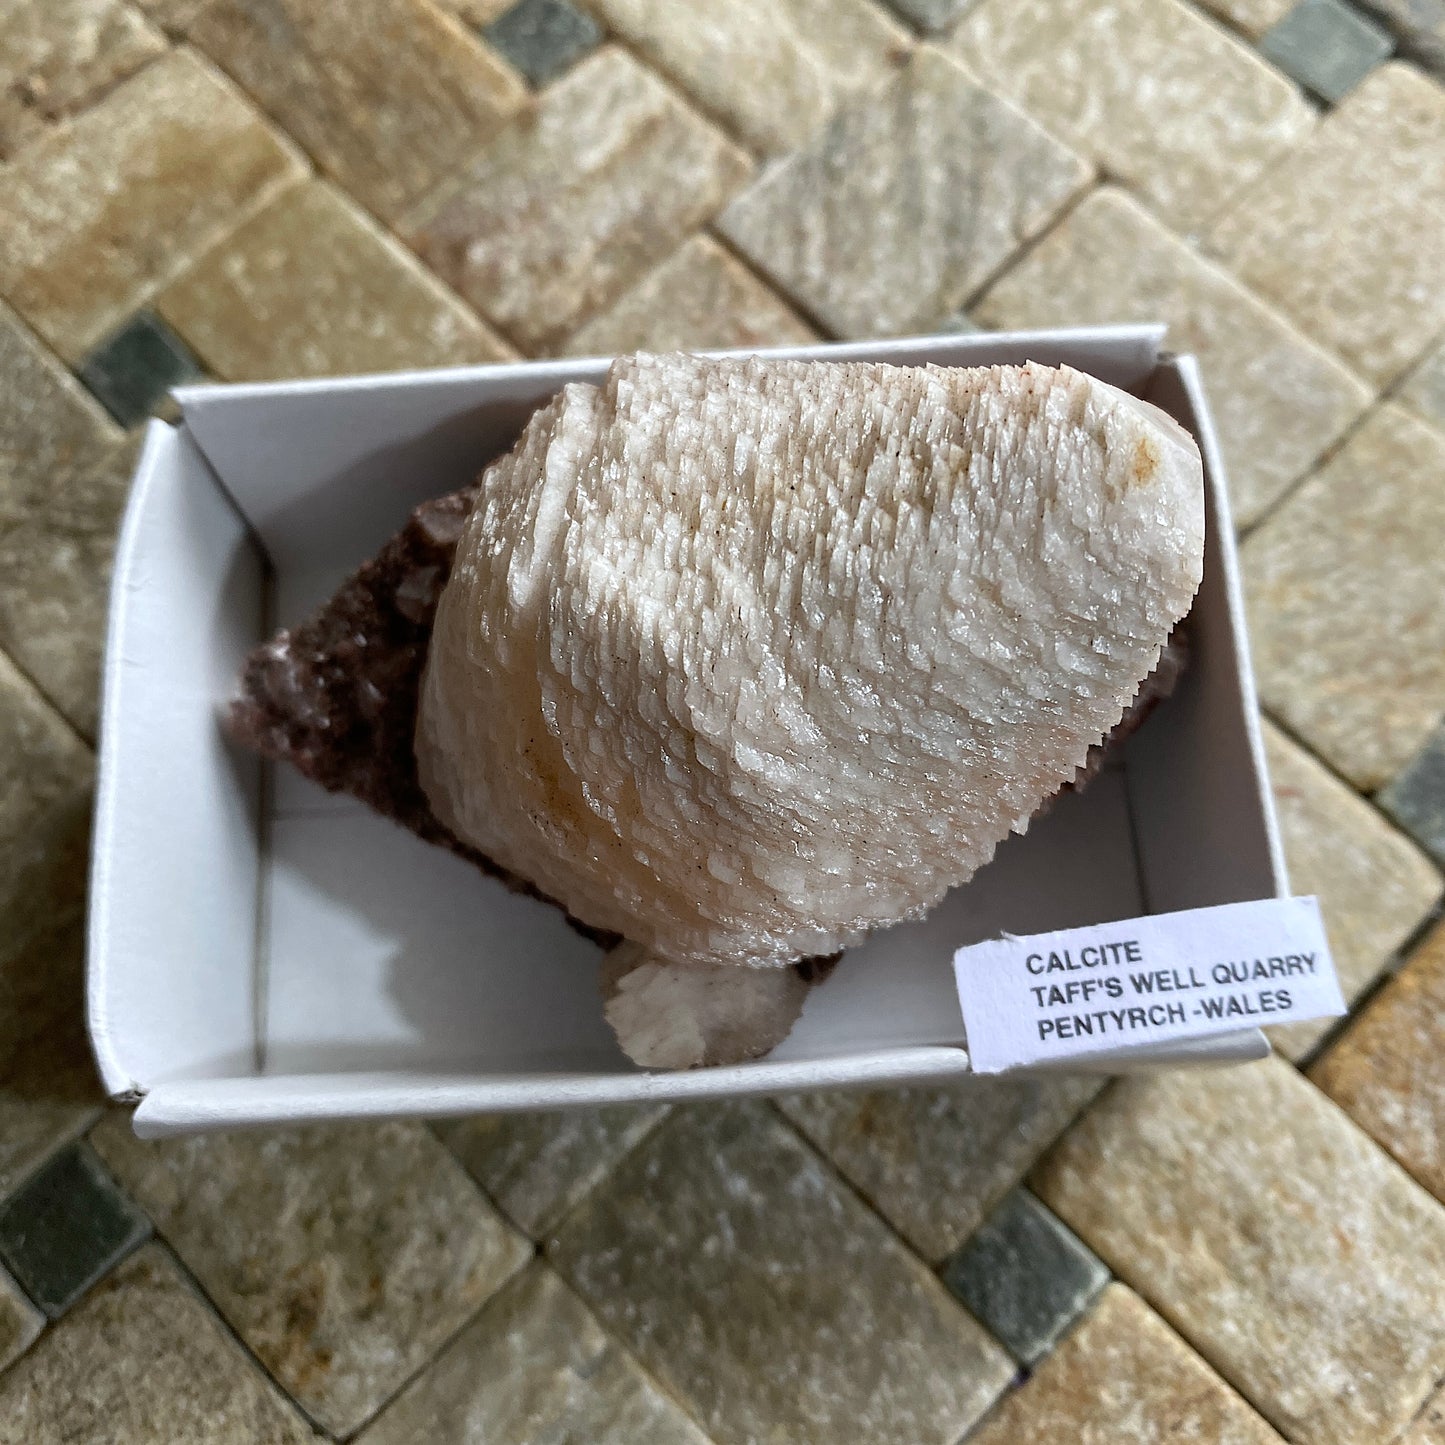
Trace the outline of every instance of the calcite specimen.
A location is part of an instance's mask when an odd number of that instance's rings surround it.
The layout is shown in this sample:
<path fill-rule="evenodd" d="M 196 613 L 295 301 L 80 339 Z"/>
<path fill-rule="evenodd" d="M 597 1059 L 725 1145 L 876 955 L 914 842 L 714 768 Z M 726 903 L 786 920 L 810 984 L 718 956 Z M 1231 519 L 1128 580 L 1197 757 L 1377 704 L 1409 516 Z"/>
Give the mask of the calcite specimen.
<path fill-rule="evenodd" d="M 596 927 L 622 935 L 662 966 L 767 968 L 838 951 L 880 926 L 922 915 L 1073 778 L 1137 694 L 1200 581 L 1204 530 L 1201 463 L 1192 439 L 1155 408 L 1077 372 L 1033 365 L 968 371 L 864 364 L 636 356 L 615 363 L 602 387 L 570 386 L 533 418 L 515 449 L 486 472 L 437 613 L 422 689 L 417 740 L 419 778 L 437 816 L 451 832 Z"/>
<path fill-rule="evenodd" d="M 1087 376 L 1037 366 L 970 371 L 642 356 L 616 363 L 603 387 L 567 387 L 473 488 L 428 504 L 308 622 L 256 649 L 230 720 L 240 740 L 366 802 L 509 883 L 564 907 L 580 929 L 613 948 L 601 975 L 607 1016 L 632 1058 L 654 1067 L 690 1067 L 758 1056 L 783 1038 L 837 951 L 875 927 L 921 914 L 1063 789 L 1085 783 L 1111 742 L 1137 725 L 1185 665 L 1181 617 L 1199 580 L 1203 533 L 1201 467 L 1193 442 L 1161 412 Z"/>

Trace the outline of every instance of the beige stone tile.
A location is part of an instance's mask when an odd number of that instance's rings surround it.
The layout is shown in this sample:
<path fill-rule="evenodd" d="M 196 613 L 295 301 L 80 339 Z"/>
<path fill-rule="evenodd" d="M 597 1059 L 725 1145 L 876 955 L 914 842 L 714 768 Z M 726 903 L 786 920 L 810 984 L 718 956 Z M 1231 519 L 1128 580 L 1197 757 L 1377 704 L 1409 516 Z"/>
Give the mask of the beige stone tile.
<path fill-rule="evenodd" d="M 1029 1445 L 1056 1441 L 1070 1445 L 1171 1445 L 1175 1442 L 1196 1441 L 1210 1445 L 1281 1445 L 1280 1437 L 1128 1288 L 1116 1283 L 1108 1286 L 1082 1323 L 1048 1356 L 1027 1384 L 1007 1397 L 979 1431 L 969 1437 L 970 1445 Z"/>
<path fill-rule="evenodd" d="M 604 47 L 544 93 L 535 110 L 494 139 L 457 189 L 435 198 L 413 215 L 405 230 L 423 259 L 506 333 L 529 350 L 548 350 L 586 319 L 612 302 L 717 209 L 748 172 L 744 154 L 678 100 L 662 82 L 617 48 Z"/>
<path fill-rule="evenodd" d="M 1441 430 L 1445 430 L 1445 342 L 1427 356 L 1408 376 L 1395 395 L 1396 400 Z"/>
<path fill-rule="evenodd" d="M 1000 1081 L 976 1080 L 952 1087 L 895 1089 L 875 1093 L 835 1092 L 794 1095 L 778 1101 L 784 1113 L 923 1257 L 936 1265 L 954 1252 L 978 1227 L 1101 1086 L 1100 1079 L 1064 1078 Z"/>
<path fill-rule="evenodd" d="M 191 1290 L 162 1246 L 145 1246 L 92 1291 L 0 1379 L 0 1441 L 5 1445 L 39 1445 L 43 1442 L 80 1441 L 120 1445 L 151 1445 L 160 1438 L 198 1445 L 294 1445 L 316 1438 Z"/>
<path fill-rule="evenodd" d="M 372 219 L 322 181 L 290 189 L 156 297 L 155 307 L 216 377 L 232 381 L 389 370 L 495 361 L 514 354 L 453 294 Z"/>
<path fill-rule="evenodd" d="M 1280 306 L 1299 326 L 1381 385 L 1402 372 L 1445 326 L 1445 143 L 1445 91 L 1410 66 L 1391 63 L 1374 70 L 1321 125 L 1312 138 L 1236 197 L 1207 240 L 1250 287 Z"/>
<path fill-rule="evenodd" d="M 960 58 L 1043 123 L 1070 141 L 1111 175 L 1143 195 L 1158 214 L 1179 229 L 1196 229 L 1214 218 L 1229 198 L 1314 128 L 1314 112 L 1293 85 L 1247 47 L 1179 0 L 987 0 L 967 16 L 951 47 Z"/>
<path fill-rule="evenodd" d="M 50 1155 L 88 1128 L 98 1116 L 103 1097 L 87 1037 L 84 1014 L 84 919 L 73 917 L 0 957 L 0 1198 L 6 1197 Z"/>
<path fill-rule="evenodd" d="M 925 1445 L 956 1440 L 1004 1388 L 1013 1371 L 1004 1353 L 946 1293 L 940 1284 L 766 1107 L 732 1102 L 675 1111 L 562 1226 L 552 1244 L 551 1257 L 604 1323 L 682 1403 L 719 1445 L 768 1438 L 801 1445 L 850 1439 Z"/>
<path fill-rule="evenodd" d="M 393 218 L 465 164 L 524 99 L 521 80 L 457 19 L 427 0 L 357 0 L 342 6 L 327 0 L 213 0 L 189 24 L 190 39 L 224 67 L 346 191 L 383 218 Z"/>
<path fill-rule="evenodd" d="M 1387 404 L 1369 415 L 1341 450 L 1248 538 L 1242 551 L 1255 664 L 1264 705 L 1359 788 L 1370 792 L 1387 782 L 1424 741 L 1445 707 L 1445 610 L 1438 605 L 1445 586 L 1445 437 L 1398 408 Z"/>
<path fill-rule="evenodd" d="M 123 435 L 98 404 L 9 308 L 0 303 L 0 388 L 8 402 L 0 411 L 0 522 L 21 520 L 41 508 L 77 473 L 100 462 L 119 445 Z"/>
<path fill-rule="evenodd" d="M 55 120 L 77 110 L 139 68 L 165 48 L 164 38 L 122 0 L 11 0 L 0 12 L 0 159 L 8 158 Z"/>
<path fill-rule="evenodd" d="M 670 77 L 723 125 L 758 152 L 774 153 L 807 143 L 843 102 L 877 88 L 908 52 L 910 35 L 869 0 L 699 0 L 683 6 L 672 0 L 592 0 L 592 7 L 604 22 L 648 61 Z"/>
<path fill-rule="evenodd" d="M 1376 1445 L 1397 1433 L 1418 1409 L 1445 1363 L 1445 1211 L 1290 1065 L 1273 1057 L 1248 1067 L 1120 1081 L 1074 1127 L 1034 1178 L 1042 1197 L 1288 1439 L 1313 1445 Z"/>
<path fill-rule="evenodd" d="M 539 1441 L 575 1441 L 595 1445 L 707 1445 L 706 1438 L 618 1345 L 607 1337 L 583 1303 L 540 1261 L 509 1283 L 415 1383 L 359 1437 L 358 1445 L 408 1445 L 417 1441 L 485 1441 L 487 1445 L 535 1445 Z"/>
<path fill-rule="evenodd" d="M 1437 926 L 1405 966 L 1312 1070 L 1312 1078 L 1438 1198 L 1445 1200 L 1445 925 Z"/>
<path fill-rule="evenodd" d="M 1122 191 L 1106 187 L 1088 197 L 970 308 L 972 318 L 999 329 L 1092 323 L 1163 320 L 1169 324 L 1168 345 L 1198 355 L 1222 440 L 1236 522 L 1248 526 L 1320 457 L 1370 403 L 1372 390 L 1213 263 L 1206 261 Z"/>
<path fill-rule="evenodd" d="M 513 6 L 516 0 L 442 0 L 443 7 L 471 26 L 479 28 L 491 23 Z"/>
<path fill-rule="evenodd" d="M 176 34 L 182 34 L 190 22 L 210 0 L 133 0 L 134 4 L 156 25 Z"/>
<path fill-rule="evenodd" d="M 809 343 L 817 335 L 781 298 L 709 236 L 694 236 L 610 308 L 571 336 L 559 350 L 576 355 L 619 354 L 637 350 L 717 349 Z"/>
<path fill-rule="evenodd" d="M 7 1271 L 0 1267 L 0 1372 L 21 1356 L 40 1334 L 45 1324 L 45 1317 L 26 1296 Z"/>
<path fill-rule="evenodd" d="M 772 166 L 723 213 L 718 225 L 731 242 L 792 299 L 836 334 L 851 336 L 904 332 L 938 322 L 999 267 L 1019 244 L 1040 232 L 1089 178 L 1086 164 L 1014 107 L 980 85 L 954 61 L 931 47 L 921 47 L 905 71 L 881 91 L 844 109 L 813 144 Z"/>
<path fill-rule="evenodd" d="M 106 601 L 114 544 L 113 537 L 55 529 L 39 519 L 0 528 L 0 641 L 57 708 L 88 738 L 95 738 L 100 665 L 104 636 Z"/>
<path fill-rule="evenodd" d="M 542 1113 L 477 1116 L 437 1124 L 436 1133 L 478 1183 L 516 1225 L 533 1238 L 543 1238 L 666 1115 L 665 1105 L 621 1106 Z"/>
<path fill-rule="evenodd" d="M 1441 1388 L 1420 1414 L 1410 1428 L 1400 1440 L 1400 1445 L 1445 1445 L 1445 1387 Z"/>
<path fill-rule="evenodd" d="M 1265 744 L 1272 789 L 1281 826 L 1293 893 L 1319 896 L 1332 954 L 1347 1004 L 1357 999 L 1376 978 L 1441 898 L 1442 878 L 1433 863 L 1377 811 L 1277 729 L 1265 723 Z M 1308 1051 L 1335 1023 L 1329 1020 L 1286 1025 L 1268 1031 L 1276 1049 L 1295 1059 Z"/>
<path fill-rule="evenodd" d="M 1253 39 L 1257 39 L 1293 9 L 1299 0 L 1201 0 L 1202 8 L 1213 13 Z"/>
<path fill-rule="evenodd" d="M 0 290 L 43 338 L 69 361 L 76 361 L 191 258 L 218 239 L 301 173 L 299 160 L 241 96 L 192 53 L 181 50 L 155 61 L 84 113 L 50 132 L 0 173 Z"/>
<path fill-rule="evenodd" d="M 142 1204 L 218 1308 L 275 1378 L 323 1428 L 342 1435 L 358 1428 L 528 1259 L 528 1246 L 495 1213 L 440 1144 L 419 1124 L 313 1127 L 145 1144 L 133 1137 L 127 1119 L 116 1115 L 100 1124 L 91 1139 L 122 1185 Z"/>
<path fill-rule="evenodd" d="M 126 440 L 99 464 L 42 498 L 29 516 L 12 524 L 0 517 L 0 642 L 55 707 L 89 740 L 96 736 L 100 669 L 104 643 L 111 563 L 120 511 L 134 467 L 136 442 Z"/>
<path fill-rule="evenodd" d="M 5 655 L 0 652 L 0 963 L 20 953 L 31 941 L 77 915 L 83 900 L 93 762 L 90 752 Z"/>

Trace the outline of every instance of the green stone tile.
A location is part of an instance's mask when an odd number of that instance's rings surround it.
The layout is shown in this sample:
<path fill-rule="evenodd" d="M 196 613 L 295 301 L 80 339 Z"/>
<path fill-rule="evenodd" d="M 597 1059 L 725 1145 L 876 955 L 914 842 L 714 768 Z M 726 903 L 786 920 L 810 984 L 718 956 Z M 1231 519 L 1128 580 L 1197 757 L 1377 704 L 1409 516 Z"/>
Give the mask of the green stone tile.
<path fill-rule="evenodd" d="M 148 1236 L 151 1226 L 143 1213 L 121 1192 L 91 1149 L 82 1142 L 66 1148 L 26 1181 L 0 1209 L 0 1257 L 32 1299 L 52 1318 L 56 1318 Z"/>
<path fill-rule="evenodd" d="M 1445 435 L 1389 402 L 1369 413 L 1340 449 L 1247 538 L 1241 550 L 1255 670 L 1264 707 L 1361 791 L 1373 792 L 1389 782 L 1426 742 L 1445 710 L 1445 609 L 1439 605 L 1445 582 Z"/>
<path fill-rule="evenodd" d="M 1255 50 L 1182 0 L 988 0 L 971 9 L 949 43 L 950 50 L 982 79 L 1095 163 L 1103 173 L 1138 194 L 1163 222 L 1187 234 L 1209 223 L 1239 190 L 1256 177 L 1269 177 L 1272 164 L 1309 135 L 1317 123 L 1314 109 L 1287 78 L 1262 61 Z"/>
<path fill-rule="evenodd" d="M 1262 55 L 1327 104 L 1337 103 L 1394 49 L 1389 33 L 1363 16 L 1359 10 L 1342 0 L 1302 0 L 1258 41 Z"/>
<path fill-rule="evenodd" d="M 1059 1340 L 1109 1280 L 1109 1271 L 1091 1250 L 1026 1189 L 1012 1192 L 973 1236 L 944 1266 L 942 1279 L 972 1313 L 1023 1365 L 1034 1366 Z"/>
<path fill-rule="evenodd" d="M 1394 60 L 1376 68 L 1305 138 L 1251 184 L 1238 188 L 1204 241 L 1251 290 L 1380 387 L 1390 383 L 1416 361 L 1445 328 L 1445 285 L 1441 284 L 1440 258 L 1445 250 L 1445 116 L 1445 91 L 1414 67 Z"/>
<path fill-rule="evenodd" d="M 1434 731 L 1424 746 L 1385 789 L 1378 796 L 1377 801 L 1388 815 L 1441 865 L 1445 868 L 1445 724 Z"/>
<path fill-rule="evenodd" d="M 546 85 L 598 46 L 603 38 L 603 31 L 592 16 L 565 0 L 521 0 L 483 29 L 483 38 L 536 88 Z"/>
<path fill-rule="evenodd" d="M 1050 1154 L 1030 1182 L 1035 1192 L 1288 1440 L 1333 1445 L 1376 1445 L 1396 1438 L 1433 1390 L 1445 1355 L 1445 1210 L 1328 1099 L 1285 1061 L 1275 1057 L 1248 1066 L 1207 1071 L 1181 1070 L 1117 1081 Z"/>
<path fill-rule="evenodd" d="M 1441 900 L 1442 880 L 1438 869 L 1367 802 L 1266 720 L 1264 724 L 1266 759 L 1293 891 L 1319 897 L 1332 956 L 1347 1007 L 1353 1005 L 1388 968 L 1402 947 Z M 1337 1024 L 1338 1020 L 1316 1020 L 1279 1026 L 1266 1031 L 1277 1051 L 1299 1060 Z"/>
<path fill-rule="evenodd" d="M 77 368 L 77 375 L 122 427 L 130 428 L 155 411 L 172 388 L 197 379 L 202 375 L 201 367 L 182 340 L 157 316 L 146 310 L 136 315 L 92 350 Z"/>

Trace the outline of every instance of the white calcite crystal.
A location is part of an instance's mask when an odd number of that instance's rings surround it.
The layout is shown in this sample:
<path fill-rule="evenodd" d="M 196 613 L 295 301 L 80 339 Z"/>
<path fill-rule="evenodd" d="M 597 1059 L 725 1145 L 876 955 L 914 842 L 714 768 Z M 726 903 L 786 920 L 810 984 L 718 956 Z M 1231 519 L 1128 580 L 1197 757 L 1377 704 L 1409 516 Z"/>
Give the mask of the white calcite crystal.
<path fill-rule="evenodd" d="M 438 818 L 458 836 L 592 925 L 638 945 L 614 971 L 609 1012 L 660 1066 L 716 1061 L 717 1050 L 681 1040 L 679 1030 L 719 1037 L 712 992 L 698 1004 L 695 969 L 776 968 L 851 945 L 878 927 L 919 916 L 970 876 L 1068 780 L 1132 700 L 1200 583 L 1204 532 L 1202 466 L 1193 439 L 1158 409 L 1072 369 L 1037 366 L 954 369 L 673 355 L 620 359 L 600 387 L 572 385 L 533 417 L 513 451 L 487 470 L 439 605 L 422 691 L 416 743 L 421 781 Z M 800 1005 L 791 988 L 776 991 L 782 1036 Z M 759 1026 L 751 1050 L 732 1038 L 722 1052 L 739 1058 L 772 1045 Z M 649 1028 L 649 1018 L 690 1016 L 676 1030 Z"/>

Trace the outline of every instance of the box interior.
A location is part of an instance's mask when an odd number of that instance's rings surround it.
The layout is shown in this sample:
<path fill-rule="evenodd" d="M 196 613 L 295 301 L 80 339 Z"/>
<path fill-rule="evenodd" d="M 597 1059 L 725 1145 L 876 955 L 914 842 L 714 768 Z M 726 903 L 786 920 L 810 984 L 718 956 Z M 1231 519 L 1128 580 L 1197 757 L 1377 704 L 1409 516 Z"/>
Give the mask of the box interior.
<path fill-rule="evenodd" d="M 411 1088 L 414 1111 L 764 1088 L 964 1071 L 963 1032 L 949 965 L 953 948 L 1005 931 L 1028 932 L 1273 894 L 1285 885 L 1260 756 L 1221 469 L 1191 361 L 1159 359 L 1159 328 L 1133 327 L 1009 337 L 950 337 L 826 348 L 828 355 L 917 363 L 1068 362 L 1162 404 L 1201 438 L 1211 487 L 1206 573 L 1193 624 L 1194 656 L 1183 686 L 1084 794 L 1068 796 L 921 923 L 888 930 L 847 954 L 830 982 L 814 990 L 795 1032 L 767 1061 L 661 1083 L 631 1067 L 610 1040 L 592 979 L 600 954 L 548 906 L 517 896 L 354 803 L 234 751 L 216 724 L 244 652 L 272 628 L 299 619 L 397 528 L 415 503 L 467 482 L 512 440 L 534 407 L 569 381 L 598 379 L 606 362 L 584 361 L 184 392 L 182 427 L 152 426 L 120 542 L 108 659 L 92 924 L 91 1029 L 109 1088 L 136 1096 L 166 1086 L 192 1124 L 219 1083 L 247 1085 L 244 1118 L 378 1111 Z M 1224 1059 L 1259 1052 L 1249 1034 L 1182 1053 Z M 313 1080 L 312 1103 L 299 1105 L 283 1081 Z"/>

